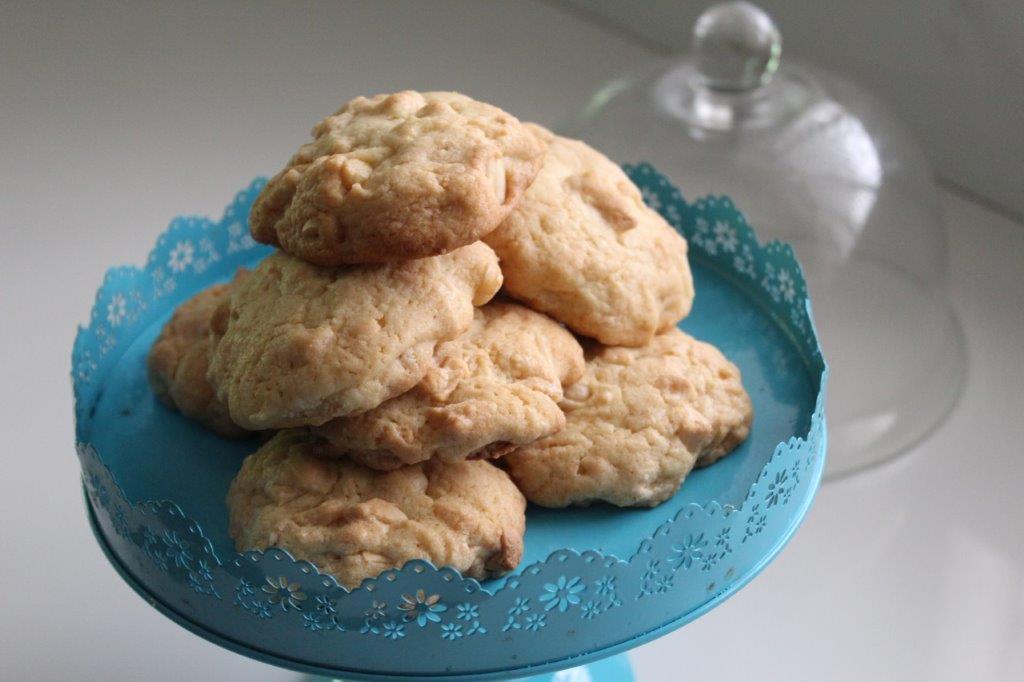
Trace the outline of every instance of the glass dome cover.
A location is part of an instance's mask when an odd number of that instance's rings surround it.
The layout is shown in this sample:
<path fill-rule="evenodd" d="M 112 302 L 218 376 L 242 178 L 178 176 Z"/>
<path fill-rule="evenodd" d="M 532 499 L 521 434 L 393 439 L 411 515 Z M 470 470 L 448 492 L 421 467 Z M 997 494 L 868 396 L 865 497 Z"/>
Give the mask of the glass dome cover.
<path fill-rule="evenodd" d="M 930 173 L 922 153 L 902 127 L 868 93 L 829 72 L 781 59 L 781 36 L 770 16 L 748 2 L 729 2 L 710 7 L 695 23 L 690 55 L 663 61 L 600 87 L 583 110 L 560 129 L 591 144 L 622 163 L 648 161 L 672 179 L 691 200 L 707 194 L 728 194 L 763 236 L 791 243 L 800 258 L 814 299 L 817 324 L 834 373 L 829 397 L 831 454 L 828 474 L 833 477 L 888 459 L 913 445 L 942 421 L 959 393 L 965 366 L 962 332 L 946 297 L 948 262 L 945 230 Z M 726 250 L 735 246 L 725 238 L 716 247 Z M 713 227 L 708 239 L 716 249 Z"/>

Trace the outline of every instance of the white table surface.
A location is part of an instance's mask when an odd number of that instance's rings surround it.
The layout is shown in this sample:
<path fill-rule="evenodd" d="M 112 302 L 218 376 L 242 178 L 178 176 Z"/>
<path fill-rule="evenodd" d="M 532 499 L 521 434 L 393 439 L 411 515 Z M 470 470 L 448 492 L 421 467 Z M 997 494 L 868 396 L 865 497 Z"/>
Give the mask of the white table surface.
<path fill-rule="evenodd" d="M 208 10 L 132 4 L 86 9 L 0 5 L 0 205 L 0 417 L 4 466 L 0 481 L 0 537 L 7 552 L 0 575 L 0 679 L 290 680 L 298 676 L 230 653 L 184 631 L 140 600 L 107 564 L 90 534 L 82 507 L 72 433 L 69 359 L 75 324 L 86 319 L 95 289 L 109 264 L 140 263 L 169 219 L 177 213 L 219 214 L 227 200 L 254 175 L 273 172 L 318 117 L 352 95 L 403 87 L 459 89 L 506 107 L 523 118 L 551 123 L 605 77 L 647 56 L 641 48 L 545 4 L 446 3 L 231 7 Z M 966 327 L 971 367 L 963 398 L 945 424 L 908 456 L 888 467 L 824 487 L 807 521 L 781 556 L 753 583 L 705 618 L 631 653 L 641 682 L 689 679 L 832 680 L 1024 680 L 1024 518 L 1019 505 L 1024 475 L 1024 229 L 954 195 L 943 196 L 952 249 L 952 294 Z"/>

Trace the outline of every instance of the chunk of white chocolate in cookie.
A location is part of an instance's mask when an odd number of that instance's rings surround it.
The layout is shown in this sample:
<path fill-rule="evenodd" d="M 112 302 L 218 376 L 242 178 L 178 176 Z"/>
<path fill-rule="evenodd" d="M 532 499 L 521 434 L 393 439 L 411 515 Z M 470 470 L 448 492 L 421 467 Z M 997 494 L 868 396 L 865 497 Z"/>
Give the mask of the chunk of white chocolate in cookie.
<path fill-rule="evenodd" d="M 434 365 L 413 389 L 367 412 L 330 421 L 317 430 L 342 454 L 373 468 L 387 470 L 429 459 L 456 461 L 469 458 L 493 458 L 562 429 L 566 419 L 558 405 L 563 396 L 563 387 L 582 377 L 584 367 L 583 350 L 572 334 L 548 317 L 511 302 L 496 301 L 477 309 L 473 325 L 462 335 L 437 347 Z"/>
<path fill-rule="evenodd" d="M 302 431 L 283 431 L 246 459 L 228 491 L 229 531 L 240 552 L 277 546 L 333 575 L 349 589 L 389 568 L 399 568 L 412 559 L 428 560 L 438 566 L 451 566 L 469 577 L 484 579 L 512 570 L 521 559 L 525 526 L 525 500 L 505 472 L 484 461 L 439 462 L 433 461 L 385 472 L 374 471 L 347 459 L 328 459 L 322 456 L 330 446 Z"/>
<path fill-rule="evenodd" d="M 651 343 L 639 348 L 588 346 L 585 376 L 567 390 L 562 405 L 567 422 L 564 430 L 507 454 L 501 462 L 529 500 L 542 506 L 559 507 L 605 501 L 621 506 L 656 506 L 673 495 L 700 457 L 719 458 L 747 437 L 752 417 L 751 401 L 742 386 L 739 370 L 715 348 L 674 329 L 655 337 Z"/>
<path fill-rule="evenodd" d="M 654 335 L 671 328 L 689 313 L 694 293 L 685 240 L 655 211 L 645 205 L 638 189 L 617 165 L 584 143 L 554 135 L 538 126 L 529 125 L 536 135 L 550 144 L 542 167 L 535 180 L 503 223 L 483 239 L 497 251 L 505 277 L 505 289 L 510 295 L 559 320 L 577 332 L 610 345 L 640 346 L 650 341 Z"/>
<path fill-rule="evenodd" d="M 472 324 L 474 307 L 491 300 L 503 281 L 494 252 L 480 241 L 441 256 L 380 265 L 320 268 L 280 252 L 268 256 L 232 293 L 229 304 L 213 322 L 213 353 L 208 374 L 220 400 L 227 405 L 232 419 L 246 428 L 259 429 L 322 424 L 331 419 L 368 410 L 416 385 L 432 365 L 435 345 L 461 335 Z"/>
<path fill-rule="evenodd" d="M 273 244 L 307 261 L 325 266 L 392 261 L 442 254 L 479 239 L 501 222 L 537 173 L 545 147 L 513 115 L 455 92 L 405 92 L 354 99 L 313 128 L 314 141 L 302 146 L 284 169 L 270 180 L 254 204 L 250 219 L 252 234 L 257 241 Z"/>

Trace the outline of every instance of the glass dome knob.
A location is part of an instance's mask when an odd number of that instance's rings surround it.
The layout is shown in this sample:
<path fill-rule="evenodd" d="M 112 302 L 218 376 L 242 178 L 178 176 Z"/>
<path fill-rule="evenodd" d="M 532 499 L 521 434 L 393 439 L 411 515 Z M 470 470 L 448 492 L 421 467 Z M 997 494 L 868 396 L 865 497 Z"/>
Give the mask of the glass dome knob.
<path fill-rule="evenodd" d="M 768 84 L 778 67 L 782 45 L 781 34 L 770 16 L 758 7 L 747 1 L 718 3 L 705 11 L 695 23 L 692 38 L 693 50 L 697 71 L 704 85 L 715 90 L 736 92 L 750 90 Z"/>

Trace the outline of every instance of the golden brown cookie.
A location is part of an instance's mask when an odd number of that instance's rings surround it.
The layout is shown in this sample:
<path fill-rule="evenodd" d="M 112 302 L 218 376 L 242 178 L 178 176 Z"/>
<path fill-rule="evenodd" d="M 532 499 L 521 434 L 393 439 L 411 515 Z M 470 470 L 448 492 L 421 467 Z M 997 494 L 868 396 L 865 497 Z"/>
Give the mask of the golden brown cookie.
<path fill-rule="evenodd" d="M 644 203 L 639 190 L 616 164 L 584 143 L 553 135 L 537 125 L 527 126 L 550 144 L 542 167 L 535 180 L 503 223 L 483 239 L 499 254 L 508 294 L 559 320 L 577 332 L 610 345 L 640 346 L 648 342 L 655 334 L 671 328 L 690 312 L 694 292 L 685 239 Z"/>
<path fill-rule="evenodd" d="M 219 398 L 227 405 L 232 419 L 246 428 L 259 429 L 321 424 L 331 419 L 368 410 L 416 385 L 430 368 L 435 346 L 464 332 L 472 323 L 474 306 L 486 304 L 501 285 L 501 276 L 494 251 L 479 241 L 445 255 L 390 264 L 323 269 L 280 252 L 270 255 L 232 292 L 229 309 L 213 323 L 214 349 L 208 374 Z"/>
<path fill-rule="evenodd" d="M 695 340 L 676 329 L 656 336 L 650 344 L 637 348 L 588 346 L 585 377 L 567 389 L 562 405 L 568 423 L 562 431 L 507 454 L 501 462 L 530 501 L 548 507 L 588 504 L 599 499 L 621 506 L 654 506 L 672 497 L 701 454 L 720 456 L 747 436 L 752 413 L 750 401 L 741 384 L 739 371 L 712 346 Z"/>
<path fill-rule="evenodd" d="M 216 308 L 229 298 L 230 285 L 226 283 L 216 285 L 202 291 L 180 305 L 151 348 L 147 361 L 149 381 L 154 392 L 162 402 L 220 435 L 231 438 L 242 438 L 250 433 L 230 420 L 226 406 L 218 400 L 207 378 L 210 350 L 210 324 Z"/>
<path fill-rule="evenodd" d="M 525 525 L 525 499 L 504 472 L 485 461 L 438 462 L 432 461 L 387 472 L 374 471 L 347 459 L 328 459 L 321 456 L 330 446 L 303 431 L 284 431 L 245 460 L 228 493 L 229 531 L 239 551 L 277 546 L 335 576 L 341 584 L 351 588 L 389 568 L 399 568 L 412 559 L 428 560 L 438 566 L 452 566 L 467 576 L 482 580 L 512 570 L 521 558 Z"/>
<path fill-rule="evenodd" d="M 442 254 L 477 240 L 498 226 L 538 171 L 544 147 L 516 118 L 497 108 L 454 92 L 403 92 L 354 99 L 313 128 L 314 141 L 302 146 L 285 168 L 268 182 L 253 206 L 250 218 L 252 235 L 257 241 L 273 244 L 305 260 L 324 266 L 393 261 Z"/>
<path fill-rule="evenodd" d="M 557 403 L 563 398 L 563 387 L 582 377 L 584 367 L 583 350 L 572 334 L 546 316 L 510 302 L 496 301 L 476 310 L 474 322 L 466 333 L 437 347 L 434 365 L 413 389 L 367 412 L 333 420 L 316 430 L 342 453 L 374 469 L 387 470 L 433 458 L 444 461 L 495 457 L 561 429 L 566 420 Z"/>
<path fill-rule="evenodd" d="M 743 387 L 740 371 L 736 365 L 729 361 L 711 344 L 701 344 L 705 347 L 702 354 L 703 370 L 694 380 L 699 386 L 697 408 L 712 425 L 712 437 L 699 451 L 696 467 L 706 467 L 725 457 L 748 438 L 753 416 L 753 409 L 750 397 Z"/>

